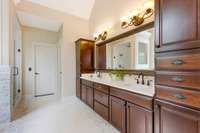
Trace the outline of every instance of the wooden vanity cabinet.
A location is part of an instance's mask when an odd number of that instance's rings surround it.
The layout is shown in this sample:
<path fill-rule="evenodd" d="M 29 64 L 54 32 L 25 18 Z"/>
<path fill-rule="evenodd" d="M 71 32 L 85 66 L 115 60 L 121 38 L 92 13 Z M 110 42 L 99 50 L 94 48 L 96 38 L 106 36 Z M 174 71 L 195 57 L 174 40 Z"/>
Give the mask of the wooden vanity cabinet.
<path fill-rule="evenodd" d="M 81 98 L 81 86 L 80 81 L 81 83 L 80 77 L 82 73 L 89 73 L 94 72 L 94 41 L 85 39 L 79 39 L 75 42 L 76 48 L 76 96 L 80 98 Z"/>
<path fill-rule="evenodd" d="M 122 133 L 126 133 L 126 101 L 120 99 L 112 96 L 110 98 L 110 123 L 115 127 Z"/>
<path fill-rule="evenodd" d="M 94 110 L 101 116 L 106 120 L 109 121 L 109 87 L 107 86 L 95 83 L 94 86 Z"/>
<path fill-rule="evenodd" d="M 195 110 L 174 104 L 159 100 L 155 100 L 155 133 L 200 133 L 200 111 Z"/>
<path fill-rule="evenodd" d="M 111 87 L 110 92 L 110 123 L 115 127 L 121 132 L 124 133 L 124 132 L 129 133 L 153 133 L 153 108 L 152 104 L 153 102 L 153 98 L 143 96 L 126 91 Z"/>
<path fill-rule="evenodd" d="M 159 52 L 175 50 L 189 49 L 194 48 L 199 48 L 200 46 L 200 16 L 199 18 L 200 10 L 200 3 L 199 5 L 200 0 L 155 0 L 155 32 L 156 40 L 155 38 L 156 46 L 156 51 Z"/>
<path fill-rule="evenodd" d="M 199 80 L 200 74 L 200 62 L 199 64 L 200 55 L 200 0 L 155 0 L 155 28 L 156 62 L 156 92 L 154 108 L 155 111 L 154 118 L 155 133 L 200 133 L 200 112 L 197 110 L 200 110 L 200 88 L 199 90 L 200 84 Z"/>
<path fill-rule="evenodd" d="M 135 105 L 131 103 L 127 103 L 127 133 L 153 133 L 153 115 L 152 111 L 150 111 L 142 107 Z"/>
<path fill-rule="evenodd" d="M 81 98 L 83 102 L 84 102 L 92 108 L 94 107 L 94 94 L 93 83 L 89 81 L 84 80 L 80 80 L 82 81 L 81 86 L 81 91 L 82 89 L 81 94 Z"/>

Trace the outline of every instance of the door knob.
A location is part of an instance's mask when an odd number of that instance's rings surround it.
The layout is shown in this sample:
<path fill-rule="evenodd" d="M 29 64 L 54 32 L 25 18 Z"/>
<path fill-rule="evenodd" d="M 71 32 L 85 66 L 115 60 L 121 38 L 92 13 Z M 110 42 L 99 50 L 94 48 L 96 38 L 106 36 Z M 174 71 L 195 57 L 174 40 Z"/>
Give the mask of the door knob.
<path fill-rule="evenodd" d="M 35 75 L 39 75 L 41 73 L 35 72 Z"/>

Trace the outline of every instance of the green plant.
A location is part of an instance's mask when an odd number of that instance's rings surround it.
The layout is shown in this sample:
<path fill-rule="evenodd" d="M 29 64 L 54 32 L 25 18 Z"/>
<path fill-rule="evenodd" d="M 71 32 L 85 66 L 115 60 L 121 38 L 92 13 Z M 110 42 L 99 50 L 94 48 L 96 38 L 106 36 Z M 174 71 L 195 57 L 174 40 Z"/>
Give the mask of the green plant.
<path fill-rule="evenodd" d="M 116 78 L 116 79 L 121 80 L 125 79 L 124 78 L 124 74 L 125 75 L 123 70 L 117 69 L 115 70 L 111 70 L 109 73 L 109 75 L 112 79 L 114 75 Z"/>

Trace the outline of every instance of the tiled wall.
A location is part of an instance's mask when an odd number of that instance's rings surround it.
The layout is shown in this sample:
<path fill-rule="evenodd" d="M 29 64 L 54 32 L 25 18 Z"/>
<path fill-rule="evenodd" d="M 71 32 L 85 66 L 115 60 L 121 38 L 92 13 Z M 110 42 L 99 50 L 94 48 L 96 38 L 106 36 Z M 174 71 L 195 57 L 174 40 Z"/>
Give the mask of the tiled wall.
<path fill-rule="evenodd" d="M 0 126 L 1 126 L 9 122 L 10 120 L 11 115 L 10 106 L 10 94 L 11 96 L 10 91 L 10 68 L 7 66 L 1 66 L 0 64 Z"/>

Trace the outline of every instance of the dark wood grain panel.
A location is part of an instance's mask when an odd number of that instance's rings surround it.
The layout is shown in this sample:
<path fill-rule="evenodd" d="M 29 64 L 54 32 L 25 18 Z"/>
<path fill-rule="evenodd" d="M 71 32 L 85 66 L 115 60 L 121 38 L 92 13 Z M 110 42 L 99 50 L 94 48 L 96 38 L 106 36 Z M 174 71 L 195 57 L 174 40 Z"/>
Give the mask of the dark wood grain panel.
<path fill-rule="evenodd" d="M 160 40 L 159 47 L 156 48 L 156 52 L 168 51 L 175 50 L 186 49 L 195 48 L 200 48 L 198 36 L 199 18 L 198 16 L 199 12 L 199 1 L 197 0 L 184 0 L 184 2 L 181 0 L 157 0 L 156 3 L 156 25 L 155 27 L 159 29 L 159 35 L 156 35 L 156 40 Z"/>
<path fill-rule="evenodd" d="M 89 43 L 86 41 L 87 42 L 83 41 L 80 43 L 80 64 L 81 72 L 85 71 L 86 70 L 93 70 L 94 68 L 94 45 L 93 43 Z"/>
<path fill-rule="evenodd" d="M 163 85 L 172 86 L 182 87 L 190 89 L 190 88 L 193 89 L 200 91 L 200 72 L 175 72 L 163 71 L 160 71 L 156 72 L 156 78 L 157 84 Z"/>
<path fill-rule="evenodd" d="M 83 85 L 81 85 L 81 96 L 82 102 L 83 100 L 86 104 L 87 102 L 87 86 Z"/>
<path fill-rule="evenodd" d="M 93 88 L 94 84 L 93 82 L 83 79 L 81 79 L 81 84 L 82 84 L 89 87 Z"/>
<path fill-rule="evenodd" d="M 141 106 L 150 110 L 152 110 L 153 104 L 152 106 L 153 102 L 152 104 L 153 100 L 153 97 L 148 97 L 137 94 L 136 94 L 123 90 L 111 87 L 110 90 L 110 95 L 115 96 L 122 99 L 126 100 L 137 105 Z"/>
<path fill-rule="evenodd" d="M 103 92 L 107 94 L 109 94 L 109 86 L 104 85 L 96 83 L 95 82 L 94 87 L 95 89 L 99 91 Z"/>
<path fill-rule="evenodd" d="M 160 23 L 160 0 L 155 0 L 155 4 L 156 2 L 155 7 L 155 47 L 158 48 L 160 47 L 160 35 L 161 31 L 159 30 L 161 29 L 160 26 L 161 28 Z"/>
<path fill-rule="evenodd" d="M 155 126 L 155 133 L 200 133 L 200 112 L 198 111 L 187 108 L 166 102 L 164 101 L 156 100 L 155 103 Z"/>
<path fill-rule="evenodd" d="M 161 54 L 157 54 L 156 57 L 156 70 L 193 70 L 195 71 L 200 70 L 200 49 L 196 49 L 194 50 L 190 50 L 174 52 L 165 53 Z"/>
<path fill-rule="evenodd" d="M 94 110 L 101 116 L 106 120 L 109 121 L 109 108 L 104 106 L 103 104 L 99 103 L 96 101 L 94 101 Z"/>
<path fill-rule="evenodd" d="M 127 105 L 127 133 L 153 133 L 153 112 L 145 109 L 136 105 L 129 103 Z"/>
<path fill-rule="evenodd" d="M 115 127 L 122 133 L 126 133 L 126 102 L 122 100 L 112 96 L 110 98 L 110 123 Z"/>
<path fill-rule="evenodd" d="M 200 92 L 196 91 L 181 89 L 172 87 L 168 87 L 164 86 L 156 85 L 156 97 L 161 99 L 173 102 L 181 105 L 186 106 L 193 108 L 198 109 L 200 110 Z"/>
<path fill-rule="evenodd" d="M 109 121 L 109 111 L 108 107 L 107 107 L 100 103 L 96 101 L 94 101 L 94 110 L 101 116 L 106 120 Z"/>
<path fill-rule="evenodd" d="M 80 77 L 76 77 L 76 96 L 79 98 L 81 98 L 81 82 Z"/>
<path fill-rule="evenodd" d="M 94 92 L 93 88 L 89 87 L 87 87 L 87 95 L 86 93 L 87 97 L 87 103 L 92 109 L 94 106 Z"/>
<path fill-rule="evenodd" d="M 167 45 L 172 44 L 183 41 L 188 41 L 197 39 L 197 25 L 198 27 L 197 20 L 197 13 L 198 13 L 197 9 L 197 4 L 198 0 L 184 0 L 184 2 L 181 0 L 161 0 L 161 11 L 162 35 L 162 45 Z M 177 31 L 179 32 L 174 32 Z"/>
<path fill-rule="evenodd" d="M 95 89 L 94 95 L 94 99 L 99 102 L 106 106 L 109 106 L 109 95 Z"/>
<path fill-rule="evenodd" d="M 101 45 L 103 46 L 99 46 L 96 48 L 97 54 L 96 58 L 97 60 L 97 69 L 106 69 L 106 45 Z"/>

